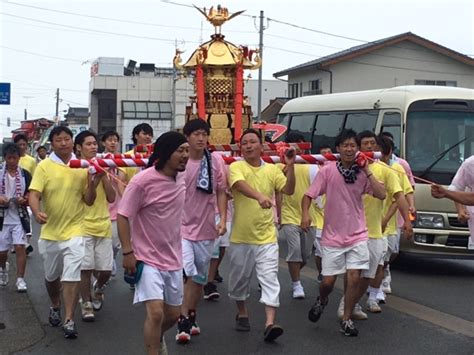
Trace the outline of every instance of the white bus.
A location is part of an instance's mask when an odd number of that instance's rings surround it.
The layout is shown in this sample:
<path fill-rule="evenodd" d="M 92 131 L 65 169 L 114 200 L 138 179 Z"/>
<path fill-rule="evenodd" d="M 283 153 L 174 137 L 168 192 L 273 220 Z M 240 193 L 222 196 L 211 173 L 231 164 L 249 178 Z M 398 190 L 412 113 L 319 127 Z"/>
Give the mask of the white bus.
<path fill-rule="evenodd" d="M 287 102 L 282 108 L 278 117 L 278 122 L 288 127 L 287 132 L 296 132 L 302 134 L 306 141 L 312 142 L 312 153 L 319 153 L 320 146 L 329 145 L 334 151 L 334 140 L 341 130 L 350 128 L 358 132 L 369 130 L 376 132 L 389 131 L 394 137 L 397 154 L 408 161 L 415 176 L 444 185 L 449 185 L 461 163 L 474 153 L 474 90 L 461 88 L 434 86 L 402 86 L 386 89 L 300 97 Z M 458 222 L 454 204 L 446 199 L 438 200 L 431 198 L 429 185 L 417 181 L 415 192 L 415 201 L 417 209 L 417 219 L 415 223 L 415 237 L 410 241 L 402 241 L 401 250 L 406 253 L 419 254 L 436 257 L 453 257 L 474 259 L 474 250 L 467 249 L 469 236 L 467 224 Z"/>

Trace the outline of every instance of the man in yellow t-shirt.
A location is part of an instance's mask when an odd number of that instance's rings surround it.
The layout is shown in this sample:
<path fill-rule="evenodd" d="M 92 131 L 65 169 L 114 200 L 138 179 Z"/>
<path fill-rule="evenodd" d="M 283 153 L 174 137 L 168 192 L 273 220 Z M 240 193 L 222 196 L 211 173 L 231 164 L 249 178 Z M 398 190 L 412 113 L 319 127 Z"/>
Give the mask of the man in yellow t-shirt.
<path fill-rule="evenodd" d="M 398 207 L 393 196 L 388 196 L 384 202 L 384 215 L 382 223 L 382 227 L 384 236 L 387 240 L 387 252 L 384 259 L 384 277 L 379 291 L 380 299 L 385 298 L 385 293 L 391 293 L 391 277 L 389 272 L 387 272 L 390 263 L 395 259 L 399 252 L 400 234 L 400 230 L 397 225 L 398 217 L 397 211 Z M 393 153 L 393 142 L 387 136 L 379 136 L 378 143 L 383 155 L 381 160 L 392 168 L 397 176 L 408 204 L 410 212 L 415 210 L 413 195 L 414 191 L 406 172 L 402 165 L 390 159 Z"/>
<path fill-rule="evenodd" d="M 132 135 L 132 140 L 135 147 L 142 145 L 148 145 L 152 144 L 153 136 L 154 135 L 153 128 L 149 124 L 145 123 L 141 123 L 133 128 Z M 124 168 L 126 174 L 127 182 L 129 182 L 135 174 L 136 175 L 139 171 L 144 170 L 141 168 Z M 135 148 L 125 153 L 126 154 L 135 154 L 136 152 Z"/>
<path fill-rule="evenodd" d="M 236 331 L 249 331 L 250 327 L 245 300 L 249 297 L 251 276 L 255 270 L 262 289 L 260 301 L 265 305 L 266 318 L 264 336 L 264 340 L 268 342 L 273 341 L 283 333 L 283 329 L 275 324 L 276 308 L 279 307 L 278 254 L 277 231 L 275 227 L 272 208 L 275 190 L 289 195 L 293 194 L 295 186 L 294 167 L 295 155 L 293 149 L 286 155 L 286 176 L 277 166 L 264 163 L 261 159 L 263 148 L 261 136 L 257 130 L 247 129 L 241 137 L 241 150 L 244 160 L 234 163 L 230 167 L 230 175 L 229 180 L 234 198 L 234 206 L 233 227 L 230 238 L 231 244 L 229 249 L 230 259 L 229 282 L 229 296 L 236 301 L 238 312 L 236 319 Z"/>
<path fill-rule="evenodd" d="M 36 161 L 34 158 L 27 154 L 28 142 L 27 138 L 24 134 L 19 134 L 15 136 L 14 141 L 18 146 L 20 150 L 20 161 L 19 163 L 20 167 L 26 170 L 33 176 L 36 168 Z"/>
<path fill-rule="evenodd" d="M 95 188 L 98 181 L 96 177 L 88 176 L 87 171 L 83 169 L 72 169 L 67 165 L 71 159 L 75 158 L 73 152 L 73 134 L 69 128 L 62 126 L 57 126 L 50 132 L 49 139 L 52 145 L 53 153 L 39 164 L 34 175 L 30 186 L 29 203 L 36 221 L 42 226 L 38 249 L 43 258 L 46 286 L 51 302 L 49 317 L 50 325 L 56 327 L 62 323 L 60 310 L 61 306 L 61 287 L 63 295 L 65 314 L 63 325 L 64 337 L 73 339 L 77 337 L 77 332 L 73 317 L 78 298 L 79 286 L 81 275 L 80 271 L 82 260 L 84 256 L 84 231 L 83 224 L 85 204 L 92 205 L 96 197 L 96 192 Z"/>
<path fill-rule="evenodd" d="M 377 300 L 377 296 L 383 276 L 384 256 L 387 250 L 386 240 L 384 240 L 382 230 L 383 208 L 383 200 L 376 199 L 371 196 L 367 195 L 364 198 L 364 207 L 369 239 L 368 243 L 370 258 L 369 265 L 369 269 L 362 272 L 362 277 L 359 287 L 359 300 L 368 290 L 369 294 L 366 306 L 368 311 L 374 313 L 382 312 Z M 404 229 L 405 234 L 408 238 L 414 233 L 409 218 L 409 207 L 404 195 L 398 179 L 395 173 L 383 162 L 375 162 L 371 161 L 369 164 L 369 170 L 379 181 L 383 183 L 388 195 L 393 197 L 405 220 Z M 377 137 L 372 131 L 365 131 L 358 134 L 358 139 L 361 152 L 372 152 L 380 149 L 377 143 Z"/>
<path fill-rule="evenodd" d="M 313 245 L 315 242 L 318 228 L 321 232 L 323 224 L 323 214 L 321 209 L 316 204 L 312 204 L 309 211 L 311 218 L 311 225 L 306 233 L 301 227 L 300 224 L 302 217 L 301 206 L 301 202 L 305 193 L 309 188 L 319 169 L 317 165 L 302 164 L 298 164 L 294 167 L 295 171 L 295 192 L 291 195 L 287 195 L 277 194 L 277 206 L 280 226 L 279 233 L 280 237 L 287 241 L 288 251 L 286 260 L 288 267 L 292 283 L 292 297 L 295 299 L 305 299 L 305 293 L 300 278 L 300 271 L 306 264 L 312 253 Z M 304 137 L 291 131 L 287 136 L 285 141 L 288 143 L 296 143 L 304 141 Z M 280 169 L 284 168 L 284 164 L 277 164 Z"/>
<path fill-rule="evenodd" d="M 97 311 L 102 309 L 104 288 L 111 275 L 113 260 L 112 231 L 112 225 L 108 208 L 108 203 L 113 203 L 115 199 L 115 191 L 108 177 L 103 175 L 96 189 L 96 198 L 93 205 L 85 207 L 84 226 L 85 255 L 82 262 L 81 269 L 81 308 L 82 320 L 86 322 L 91 322 L 95 320 L 94 310 Z M 75 150 L 81 159 L 92 159 L 97 155 L 98 143 L 95 134 L 90 131 L 83 131 L 77 135 L 74 141 Z M 91 277 L 93 272 L 95 272 L 96 280 L 93 286 L 92 297 L 91 294 Z"/>

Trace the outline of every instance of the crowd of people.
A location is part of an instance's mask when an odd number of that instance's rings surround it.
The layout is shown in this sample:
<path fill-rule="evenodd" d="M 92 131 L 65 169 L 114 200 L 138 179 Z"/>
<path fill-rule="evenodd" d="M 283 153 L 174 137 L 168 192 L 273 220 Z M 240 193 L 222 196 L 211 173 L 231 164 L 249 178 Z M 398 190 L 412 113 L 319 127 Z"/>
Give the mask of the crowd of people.
<path fill-rule="evenodd" d="M 17 276 L 16 289 L 26 293 L 25 270 L 31 232 L 30 215 L 42 226 L 37 248 L 43 259 L 46 289 L 50 299 L 49 322 L 52 327 L 62 326 L 65 338 L 75 338 L 78 334 L 74 318 L 76 304 L 80 304 L 82 321 L 92 322 L 103 305 L 107 283 L 117 272 L 116 257 L 121 250 L 123 257 L 124 277 L 134 291 L 134 303 L 145 304 L 144 340 L 148 354 L 167 353 L 163 333 L 176 326 L 176 343 L 187 344 L 202 331 L 197 321 L 200 299 L 214 300 L 220 297 L 215 281 L 223 281 L 218 269 L 224 255 L 229 258 L 228 295 L 236 303 L 235 330 L 245 332 L 252 330 L 247 305 L 253 274 L 257 277 L 266 321 L 262 328 L 264 341 L 272 342 L 283 334 L 283 328 L 276 320 L 280 299 L 278 237 L 288 244 L 287 261 L 294 299 L 304 299 L 306 294 L 300 279 L 300 271 L 314 256 L 318 273 L 315 280 L 320 283 L 319 294 L 308 314 L 310 322 L 317 322 L 324 311 L 338 275 L 344 276 L 344 293 L 337 311 L 341 332 L 347 336 L 358 336 L 354 320 L 368 319 L 367 313 L 381 313 L 386 293 L 391 293 L 390 263 L 396 258 L 401 237 L 412 238 L 412 220 L 416 212 L 413 195 L 415 182 L 407 162 L 395 156 L 393 138 L 389 133 L 342 131 L 336 139 L 335 146 L 340 158 L 321 165 L 295 164 L 297 149 L 287 148 L 282 164 L 267 164 L 260 158 L 264 153 L 260 132 L 252 129 L 244 131 L 240 140 L 242 160 L 226 166 L 219 152 L 209 152 L 207 148 L 211 129 L 205 121 L 197 119 L 186 123 L 182 133 L 166 132 L 155 141 L 147 168 L 73 169 L 68 164 L 71 159 L 94 160 L 101 144 L 104 153 L 119 154 L 120 136 L 115 132 L 106 132 L 99 140 L 92 131 L 83 131 L 75 137 L 66 126 L 52 128 L 49 138 L 52 150 L 48 157 L 44 146 L 37 149 L 39 163 L 27 154 L 27 138 L 20 135 L 3 149 L 4 163 L 0 170 L 0 286 L 8 283 L 7 257 L 10 250 L 16 253 Z M 474 194 L 462 191 L 474 185 L 473 159 L 465 161 L 448 190 L 438 185 L 432 185 L 433 197 L 454 199 L 461 218 L 470 218 L 464 205 L 474 204 Z M 154 131 L 146 122 L 133 128 L 132 137 L 135 146 L 151 145 Z M 285 140 L 289 143 L 303 142 L 302 136 L 290 132 Z M 361 153 L 381 151 L 381 160 L 370 159 Z M 331 153 L 331 147 L 321 146 L 321 154 Z M 365 308 L 360 304 L 366 293 Z"/>

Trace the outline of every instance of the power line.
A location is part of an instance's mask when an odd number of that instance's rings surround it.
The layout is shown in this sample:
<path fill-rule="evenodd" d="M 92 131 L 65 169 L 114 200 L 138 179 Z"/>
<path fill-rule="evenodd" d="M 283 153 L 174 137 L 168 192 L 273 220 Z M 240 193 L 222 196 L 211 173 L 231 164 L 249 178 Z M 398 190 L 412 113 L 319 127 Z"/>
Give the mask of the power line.
<path fill-rule="evenodd" d="M 152 40 L 170 43 L 174 45 L 174 40 L 167 39 L 163 38 L 151 37 L 147 36 L 135 35 L 124 33 L 105 31 L 95 29 L 91 29 L 75 26 L 67 25 L 46 21 L 20 16 L 15 15 L 3 12 L 0 12 L 3 15 L 35 22 L 47 24 L 61 27 L 68 28 L 76 29 L 89 32 L 98 33 L 117 36 L 135 38 Z M 191 41 L 188 42 L 192 43 Z"/>
<path fill-rule="evenodd" d="M 78 13 L 67 11 L 41 7 L 40 6 L 30 5 L 12 2 L 7 2 L 6 4 L 25 7 L 50 12 L 82 17 L 109 21 L 123 23 L 127 23 L 139 25 L 150 26 L 164 28 L 180 29 L 189 30 L 200 30 L 200 28 L 194 27 L 183 26 L 167 25 L 145 22 L 130 20 L 119 18 L 105 17 L 101 16 Z M 255 32 L 248 31 L 230 30 L 228 32 L 249 33 L 253 33 Z M 178 6 L 192 7 L 193 6 L 184 5 L 182 4 Z M 169 3 L 174 5 L 178 5 L 178 3 Z"/>
<path fill-rule="evenodd" d="M 368 43 L 369 41 L 364 40 L 346 36 L 334 34 L 329 32 L 322 31 L 294 24 L 288 22 L 282 21 L 276 19 L 268 18 L 268 21 L 273 21 L 273 22 L 285 25 L 292 27 L 297 28 L 316 33 L 322 34 L 333 37 L 350 40 L 359 42 Z"/>
<path fill-rule="evenodd" d="M 26 51 L 9 47 L 1 45 L 0 46 L 0 47 L 5 49 L 21 53 L 23 53 L 35 56 L 52 59 L 59 60 L 68 61 L 78 63 L 83 63 L 83 61 L 77 59 L 60 57 L 53 56 L 41 54 L 33 52 Z"/>

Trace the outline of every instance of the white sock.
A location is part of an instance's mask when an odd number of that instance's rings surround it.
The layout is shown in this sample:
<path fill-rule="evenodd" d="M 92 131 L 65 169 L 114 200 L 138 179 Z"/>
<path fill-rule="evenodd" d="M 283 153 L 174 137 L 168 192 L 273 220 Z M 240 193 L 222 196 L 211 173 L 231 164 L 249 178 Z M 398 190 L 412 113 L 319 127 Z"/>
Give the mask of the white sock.
<path fill-rule="evenodd" d="M 301 281 L 300 280 L 292 282 L 292 287 L 295 288 L 299 286 L 303 286 L 301 285 Z"/>
<path fill-rule="evenodd" d="M 369 299 L 372 300 L 376 300 L 376 296 L 379 291 L 379 289 L 378 288 L 374 288 L 369 286 L 368 290 L 369 292 Z"/>

